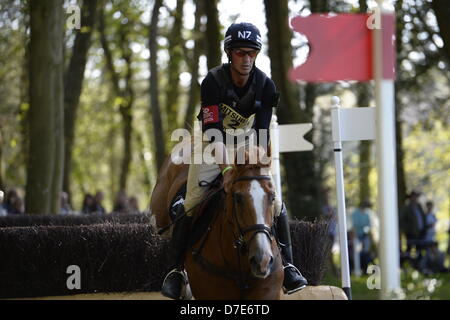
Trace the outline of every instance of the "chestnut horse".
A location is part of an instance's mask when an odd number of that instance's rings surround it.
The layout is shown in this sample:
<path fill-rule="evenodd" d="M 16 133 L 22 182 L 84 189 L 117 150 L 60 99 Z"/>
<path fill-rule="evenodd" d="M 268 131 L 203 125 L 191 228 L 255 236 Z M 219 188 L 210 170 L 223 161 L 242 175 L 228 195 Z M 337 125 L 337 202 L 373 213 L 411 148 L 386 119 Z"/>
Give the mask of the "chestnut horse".
<path fill-rule="evenodd" d="M 249 152 L 245 151 L 245 164 L 236 164 L 232 173 L 232 190 L 227 194 L 220 188 L 211 193 L 214 197 L 208 204 L 194 212 L 194 217 L 199 219 L 209 214 L 209 226 L 200 237 L 195 238 L 186 253 L 185 266 L 192 292 L 196 299 L 279 299 L 284 275 L 279 247 L 273 231 L 274 227 L 274 202 L 275 193 L 270 174 L 270 163 L 263 164 L 259 161 L 255 164 L 249 164 Z M 151 197 L 150 209 L 156 220 L 156 227 L 160 229 L 170 225 L 169 207 L 176 193 L 187 180 L 188 165 L 175 165 L 170 158 L 164 163 Z M 166 232 L 164 236 L 169 236 L 171 232 Z"/>

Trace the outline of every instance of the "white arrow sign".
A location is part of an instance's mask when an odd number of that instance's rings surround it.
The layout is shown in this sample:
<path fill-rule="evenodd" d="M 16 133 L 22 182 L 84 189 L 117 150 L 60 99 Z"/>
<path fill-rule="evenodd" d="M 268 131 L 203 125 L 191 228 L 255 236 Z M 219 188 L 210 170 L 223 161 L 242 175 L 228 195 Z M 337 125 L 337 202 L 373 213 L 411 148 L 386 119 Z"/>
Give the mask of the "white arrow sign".
<path fill-rule="evenodd" d="M 332 137 L 334 142 L 339 141 L 351 141 L 370 140 L 374 140 L 376 135 L 375 111 L 375 107 L 360 107 L 356 108 L 349 108 L 345 109 L 341 108 L 332 108 Z"/>
<path fill-rule="evenodd" d="M 278 125 L 279 145 L 279 153 L 287 152 L 308 151 L 313 150 L 313 144 L 304 139 L 304 135 L 312 129 L 312 123 L 305 123 L 301 124 L 292 124 Z"/>
<path fill-rule="evenodd" d="M 278 125 L 277 116 L 273 114 L 271 121 L 270 130 L 272 154 L 272 169 L 276 190 L 281 202 L 282 200 L 281 176 L 280 171 L 280 153 L 285 152 L 305 151 L 309 151 L 313 149 L 313 145 L 309 142 L 305 140 L 303 136 L 312 129 L 312 123 Z"/>

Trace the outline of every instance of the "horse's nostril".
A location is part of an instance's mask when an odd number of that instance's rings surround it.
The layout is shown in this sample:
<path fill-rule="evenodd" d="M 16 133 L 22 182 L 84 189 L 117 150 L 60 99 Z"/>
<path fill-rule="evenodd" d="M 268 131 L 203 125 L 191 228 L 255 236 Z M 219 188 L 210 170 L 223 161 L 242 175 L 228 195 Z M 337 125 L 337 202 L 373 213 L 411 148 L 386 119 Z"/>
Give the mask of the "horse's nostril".
<path fill-rule="evenodd" d="M 249 260 L 253 275 L 259 278 L 266 278 L 270 273 L 271 272 L 274 260 L 273 256 L 270 254 L 257 254 L 253 256 L 249 259 Z"/>
<path fill-rule="evenodd" d="M 255 256 L 254 256 L 250 258 L 250 263 L 252 266 L 256 266 L 257 264 L 257 262 Z"/>
<path fill-rule="evenodd" d="M 258 270 L 260 270 L 262 267 L 262 257 L 258 255 L 256 255 L 250 258 L 250 265 L 254 268 Z"/>
<path fill-rule="evenodd" d="M 268 258 L 267 255 L 264 260 L 263 257 L 256 255 L 252 257 L 249 259 L 250 263 L 253 267 L 264 268 L 269 268 L 273 265 L 274 259 L 272 255 L 271 254 Z"/>

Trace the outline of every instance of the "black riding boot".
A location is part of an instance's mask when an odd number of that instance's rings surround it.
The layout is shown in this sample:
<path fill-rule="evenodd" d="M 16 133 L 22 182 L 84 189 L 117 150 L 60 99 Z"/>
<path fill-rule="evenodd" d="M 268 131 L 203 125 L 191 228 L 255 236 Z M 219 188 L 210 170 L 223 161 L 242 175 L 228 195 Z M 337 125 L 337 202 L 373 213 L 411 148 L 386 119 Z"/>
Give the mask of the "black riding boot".
<path fill-rule="evenodd" d="M 281 252 L 283 257 L 284 273 L 283 289 L 284 293 L 290 294 L 302 289 L 308 284 L 307 280 L 302 275 L 298 269 L 293 265 L 293 259 L 292 248 L 288 216 L 286 210 L 284 202 L 282 208 L 280 215 L 277 219 L 276 228 L 278 239 L 282 244 L 281 248 Z"/>
<path fill-rule="evenodd" d="M 162 286 L 161 293 L 165 296 L 174 299 L 181 299 L 184 286 L 187 285 L 187 280 L 183 271 L 183 266 L 186 248 L 187 248 L 188 236 L 192 221 L 192 217 L 185 215 L 184 206 L 180 204 L 176 217 L 183 216 L 174 225 L 170 246 L 171 247 L 170 258 L 170 262 L 174 269 L 168 273 L 165 278 Z"/>

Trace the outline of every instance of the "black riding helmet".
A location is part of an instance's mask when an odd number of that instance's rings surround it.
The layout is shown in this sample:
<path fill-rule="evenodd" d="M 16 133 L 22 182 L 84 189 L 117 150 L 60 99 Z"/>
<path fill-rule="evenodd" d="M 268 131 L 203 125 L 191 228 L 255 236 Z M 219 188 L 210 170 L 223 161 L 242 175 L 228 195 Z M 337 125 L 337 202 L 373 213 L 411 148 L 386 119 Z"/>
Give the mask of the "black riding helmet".
<path fill-rule="evenodd" d="M 227 30 L 225 35 L 224 46 L 225 51 L 229 49 L 240 47 L 247 47 L 252 48 L 257 50 L 261 50 L 262 45 L 260 32 L 257 27 L 250 23 L 243 22 L 241 23 L 233 23 Z"/>

